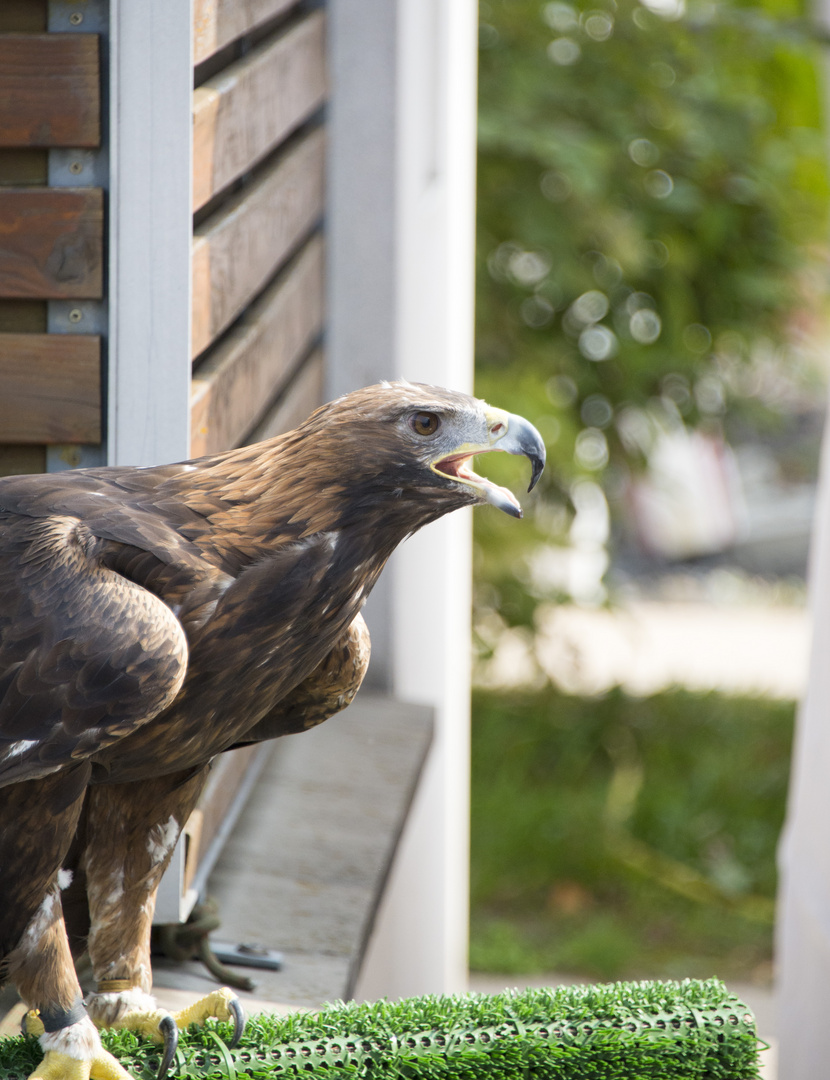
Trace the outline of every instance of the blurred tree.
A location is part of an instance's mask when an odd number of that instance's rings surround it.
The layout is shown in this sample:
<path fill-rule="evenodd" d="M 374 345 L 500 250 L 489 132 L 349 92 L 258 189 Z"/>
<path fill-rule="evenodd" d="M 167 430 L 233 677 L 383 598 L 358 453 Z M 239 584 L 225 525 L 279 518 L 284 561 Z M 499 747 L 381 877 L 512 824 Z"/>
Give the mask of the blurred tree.
<path fill-rule="evenodd" d="M 552 465 L 527 546 L 562 530 L 568 519 L 553 491 L 588 477 L 613 489 L 625 472 L 647 455 L 655 424 L 718 424 L 740 398 L 751 398 L 755 382 L 745 377 L 760 349 L 773 350 L 788 340 L 817 274 L 809 271 L 823 260 L 828 198 L 817 47 L 801 17 L 800 0 L 769 0 L 763 10 L 697 0 L 620 0 L 481 0 L 480 67 L 477 387 L 479 394 L 534 419 L 548 442 Z M 481 515 L 476 522 L 481 575 L 500 590 L 496 604 L 511 623 L 528 623 L 533 604 L 521 601 L 507 563 L 515 563 L 515 531 L 506 550 L 499 515 Z"/>

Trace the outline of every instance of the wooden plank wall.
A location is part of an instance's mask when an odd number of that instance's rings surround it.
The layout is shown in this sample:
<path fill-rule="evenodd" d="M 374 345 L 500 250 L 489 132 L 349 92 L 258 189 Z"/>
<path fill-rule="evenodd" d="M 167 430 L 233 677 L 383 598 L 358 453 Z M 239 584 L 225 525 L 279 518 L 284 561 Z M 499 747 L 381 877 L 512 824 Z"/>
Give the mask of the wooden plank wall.
<path fill-rule="evenodd" d="M 323 40 L 324 19 L 320 11 L 296 23 L 284 32 L 269 37 L 236 62 L 197 88 L 194 95 L 194 208 L 197 209 L 271 151 L 301 122 L 320 107 L 324 99 Z"/>
<path fill-rule="evenodd" d="M 101 146 L 101 77 L 99 36 L 92 33 L 47 33 L 47 0 L 17 0 L 14 4 L 0 5 L 0 234 L 4 238 L 0 250 L 0 473 L 43 470 L 47 444 L 99 443 L 102 435 L 101 342 L 97 335 L 46 333 L 49 300 L 95 300 L 103 298 L 104 192 L 94 187 L 48 187 L 48 153 L 54 149 L 88 151 Z"/>
<path fill-rule="evenodd" d="M 321 401 L 323 360 L 318 346 L 323 326 L 323 281 L 324 129 L 320 116 L 326 97 L 324 12 L 318 6 L 292 0 L 196 0 L 194 28 L 194 54 L 197 62 L 194 98 L 194 187 L 193 298 L 192 327 L 194 368 L 191 416 L 193 456 L 217 452 L 250 441 L 267 428 L 269 434 L 295 425 Z"/>
<path fill-rule="evenodd" d="M 321 381 L 302 374 L 303 363 L 319 374 L 323 360 L 315 353 L 323 327 L 323 266 L 324 130 L 320 116 L 326 97 L 324 10 L 307 0 L 194 0 L 195 88 L 193 102 L 194 146 L 193 331 L 193 452 L 210 453 L 246 441 L 271 412 L 289 426 L 311 402 L 307 388 Z M 0 378 L 4 392 L 0 428 L 0 472 L 44 468 L 47 444 L 100 442 L 102 434 L 101 339 L 89 334 L 72 335 L 73 341 L 47 333 L 48 302 L 100 300 L 106 295 L 104 196 L 100 188 L 48 186 L 50 150 L 95 150 L 101 144 L 101 48 L 97 33 L 47 33 L 48 0 L 17 0 L 0 8 L 0 290 Z M 297 409 L 285 411 L 294 386 Z M 19 409 L 9 403 L 12 390 Z"/>

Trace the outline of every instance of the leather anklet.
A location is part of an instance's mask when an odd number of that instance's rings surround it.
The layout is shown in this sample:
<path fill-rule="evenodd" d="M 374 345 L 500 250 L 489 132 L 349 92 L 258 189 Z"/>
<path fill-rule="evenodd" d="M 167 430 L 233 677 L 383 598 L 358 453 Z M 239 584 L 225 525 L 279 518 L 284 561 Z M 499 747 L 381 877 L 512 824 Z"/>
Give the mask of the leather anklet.
<path fill-rule="evenodd" d="M 59 1007 L 48 1007 L 39 1009 L 39 1017 L 46 1033 L 52 1033 L 76 1024 L 87 1017 L 87 1011 L 80 997 L 69 1009 L 63 1009 Z"/>
<path fill-rule="evenodd" d="M 98 982 L 97 987 L 97 993 L 118 993 L 128 991 L 134 989 L 133 982 L 129 979 L 111 979 Z"/>

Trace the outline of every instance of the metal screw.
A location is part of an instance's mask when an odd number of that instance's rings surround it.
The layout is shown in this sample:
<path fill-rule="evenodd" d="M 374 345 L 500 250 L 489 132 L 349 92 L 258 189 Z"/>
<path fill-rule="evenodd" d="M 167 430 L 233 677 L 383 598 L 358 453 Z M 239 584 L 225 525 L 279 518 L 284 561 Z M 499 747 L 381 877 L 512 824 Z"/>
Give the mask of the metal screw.
<path fill-rule="evenodd" d="M 69 165 L 69 172 L 76 175 L 82 173 L 83 166 L 80 161 L 72 161 Z"/>
<path fill-rule="evenodd" d="M 81 309 L 78 308 L 74 308 L 69 311 L 68 318 L 71 323 L 76 323 L 80 322 L 83 317 L 83 313 Z"/>
<path fill-rule="evenodd" d="M 80 25 L 83 21 L 83 13 L 79 12 L 72 12 L 69 17 L 69 21 L 71 25 L 76 26 Z"/>

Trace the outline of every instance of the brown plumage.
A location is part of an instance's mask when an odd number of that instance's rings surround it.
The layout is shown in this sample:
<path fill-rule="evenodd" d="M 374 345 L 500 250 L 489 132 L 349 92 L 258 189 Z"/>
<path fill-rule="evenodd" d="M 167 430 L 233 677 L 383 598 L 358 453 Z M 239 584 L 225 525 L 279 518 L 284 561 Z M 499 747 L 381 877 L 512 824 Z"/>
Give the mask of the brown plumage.
<path fill-rule="evenodd" d="M 472 454 L 501 449 L 531 458 L 535 483 L 545 456 L 540 438 L 526 421 L 449 390 L 406 384 L 380 384 L 324 405 L 296 430 L 269 442 L 190 462 L 148 469 L 115 467 L 0 479 L 0 867 L 0 964 L 15 979 L 23 999 L 46 1019 L 45 1049 L 93 1059 L 102 1053 L 89 1021 L 75 1008 L 80 993 L 71 963 L 58 888 L 74 873 L 64 903 L 72 944 L 87 942 L 99 993 L 86 1002 L 93 1021 L 126 1023 L 152 1008 L 149 933 L 156 886 L 201 789 L 211 757 L 234 746 L 304 730 L 347 706 L 361 683 L 368 661 L 368 635 L 360 610 L 391 552 L 409 534 L 457 507 L 486 501 L 519 516 L 513 495 L 470 472 Z"/>

